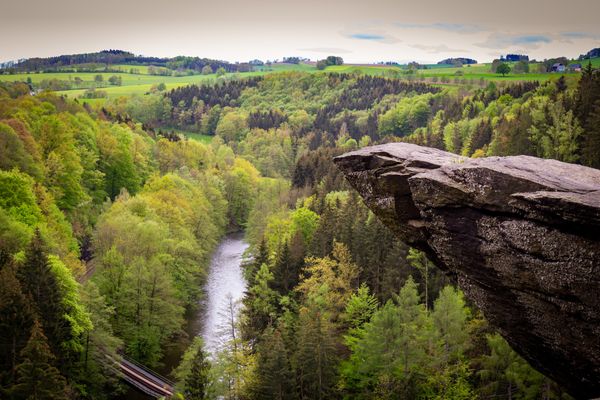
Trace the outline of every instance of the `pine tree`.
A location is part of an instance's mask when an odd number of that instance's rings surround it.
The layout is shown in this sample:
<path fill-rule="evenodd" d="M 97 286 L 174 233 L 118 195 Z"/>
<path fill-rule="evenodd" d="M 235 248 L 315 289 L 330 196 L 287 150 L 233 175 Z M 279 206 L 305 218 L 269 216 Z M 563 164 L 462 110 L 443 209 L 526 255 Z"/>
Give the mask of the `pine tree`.
<path fill-rule="evenodd" d="M 337 215 L 336 211 L 334 207 L 325 202 L 324 208 L 321 214 L 318 226 L 313 235 L 313 239 L 310 245 L 310 254 L 315 257 L 324 257 L 330 254 L 333 246 L 333 239 L 335 230 Z"/>
<path fill-rule="evenodd" d="M 254 278 L 256 274 L 260 268 L 263 264 L 269 265 L 269 253 L 267 243 L 265 237 L 263 236 L 259 245 L 257 253 L 248 268 L 245 272 L 247 279 L 249 288 L 254 285 Z"/>
<path fill-rule="evenodd" d="M 469 310 L 466 308 L 462 293 L 451 286 L 446 286 L 441 292 L 434 305 L 434 309 L 431 314 L 433 322 L 442 345 L 442 361 L 448 362 L 461 356 L 466 348 L 468 339 L 468 333 L 466 323 L 469 316 Z"/>
<path fill-rule="evenodd" d="M 423 305 L 419 303 L 419 298 L 416 285 L 410 277 L 393 303 L 391 299 L 373 315 L 370 321 L 361 329 L 346 337 L 346 343 L 352 351 L 350 358 L 342 364 L 341 372 L 343 385 L 348 392 L 357 396 L 375 392 L 379 398 L 416 398 L 419 388 L 419 382 L 428 363 L 426 348 L 431 336 L 431 326 Z"/>
<path fill-rule="evenodd" d="M 259 379 L 256 390 L 256 398 L 267 400 L 272 399 L 277 400 L 292 399 L 296 398 L 296 391 L 294 377 L 288 357 L 287 350 L 280 331 L 277 329 L 268 328 L 262 336 L 261 341 L 258 347 L 258 359 L 257 372 Z"/>
<path fill-rule="evenodd" d="M 209 378 L 210 365 L 202 348 L 202 346 L 198 346 L 197 350 L 192 360 L 190 371 L 185 380 L 185 388 L 184 392 L 186 400 L 202 400 L 206 399 L 208 394 Z"/>
<path fill-rule="evenodd" d="M 301 310 L 297 335 L 298 348 L 295 357 L 295 366 L 296 374 L 299 380 L 301 399 L 322 400 L 332 398 L 336 380 L 336 370 L 337 358 L 335 350 L 335 340 L 332 333 L 332 326 L 317 305 L 312 304 L 307 308 Z"/>
<path fill-rule="evenodd" d="M 363 283 L 359 288 L 356 293 L 352 295 L 348 301 L 344 312 L 342 315 L 342 320 L 348 325 L 350 329 L 356 329 L 360 328 L 369 321 L 371 317 L 376 311 L 378 307 L 378 302 L 374 295 L 369 293 L 369 289 L 367 285 Z"/>
<path fill-rule="evenodd" d="M 274 278 L 271 284 L 273 289 L 277 291 L 282 295 L 285 295 L 292 288 L 293 278 L 293 269 L 289 245 L 287 241 L 280 247 L 277 257 L 273 266 L 273 274 Z"/>
<path fill-rule="evenodd" d="M 60 373 L 51 363 L 55 358 L 50 349 L 45 335 L 39 322 L 35 321 L 31 330 L 31 334 L 28 342 L 21 354 L 23 361 L 17 368 L 17 383 L 9 390 L 15 399 L 40 400 L 57 400 L 68 399 L 67 392 L 67 384 L 65 378 Z"/>
<path fill-rule="evenodd" d="M 596 168 L 600 168 L 600 126 L 598 122 L 600 119 L 600 72 L 593 70 L 590 63 L 582 73 L 575 96 L 575 114 L 584 129 L 581 138 L 582 160 L 583 164 Z"/>
<path fill-rule="evenodd" d="M 243 312 L 243 323 L 242 327 L 243 339 L 251 340 L 259 336 L 262 331 L 271 323 L 276 316 L 276 308 L 279 296 L 277 292 L 270 288 L 270 284 L 273 279 L 273 275 L 266 264 L 262 264 L 253 280 L 254 284 L 248 291 L 243 300 L 244 305 Z"/>
<path fill-rule="evenodd" d="M 29 246 L 26 251 L 24 261 L 17 271 L 17 276 L 25 293 L 31 297 L 33 306 L 39 318 L 40 323 L 44 331 L 51 349 L 60 359 L 61 368 L 66 368 L 70 365 L 68 361 L 73 355 L 62 345 L 73 338 L 69 321 L 64 318 L 67 313 L 62 301 L 61 290 L 57 278 L 53 272 L 48 258 L 46 244 L 39 230 L 36 230 Z"/>
<path fill-rule="evenodd" d="M 0 386 L 5 386 L 6 383 L 14 382 L 16 375 L 16 367 L 20 360 L 19 354 L 28 341 L 28 334 L 31 330 L 34 318 L 34 314 L 31 305 L 30 300 L 23 294 L 20 284 L 15 275 L 14 268 L 12 265 L 6 265 L 0 271 Z"/>

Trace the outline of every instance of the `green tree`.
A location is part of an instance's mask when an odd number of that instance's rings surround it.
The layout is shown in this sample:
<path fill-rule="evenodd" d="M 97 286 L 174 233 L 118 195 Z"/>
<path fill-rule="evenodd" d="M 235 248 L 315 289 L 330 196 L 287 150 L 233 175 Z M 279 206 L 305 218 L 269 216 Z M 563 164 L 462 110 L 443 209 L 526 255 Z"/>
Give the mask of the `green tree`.
<path fill-rule="evenodd" d="M 236 111 L 232 111 L 225 114 L 219 121 L 215 133 L 223 138 L 225 142 L 233 142 L 242 140 L 248 132 L 248 128 L 246 118 L 246 116 Z"/>
<path fill-rule="evenodd" d="M 40 324 L 36 321 L 33 325 L 29 339 L 21 354 L 23 361 L 17 368 L 17 383 L 9 390 L 15 399 L 40 400 L 59 400 L 68 399 L 68 387 L 65 379 L 55 367 L 51 364 L 54 358 Z"/>
<path fill-rule="evenodd" d="M 317 305 L 313 303 L 300 311 L 297 335 L 297 349 L 294 359 L 294 366 L 299 382 L 300 399 L 322 400 L 331 398 L 335 389 L 337 356 L 335 348 L 336 343 L 332 332 L 333 328 L 327 318 Z"/>
<path fill-rule="evenodd" d="M 360 328 L 371 319 L 372 315 L 377 311 L 378 306 L 378 302 L 374 295 L 369 293 L 369 289 L 367 285 L 363 283 L 356 292 L 349 299 L 344 312 L 342 316 L 342 320 L 347 323 L 350 329 L 356 329 Z"/>
<path fill-rule="evenodd" d="M 206 399 L 210 398 L 211 390 L 211 375 L 210 373 L 211 365 L 203 349 L 203 342 L 200 336 L 196 336 L 183 355 L 181 360 L 174 372 L 177 382 L 176 389 L 187 399 Z"/>
<path fill-rule="evenodd" d="M 219 67 L 216 71 L 216 73 L 217 77 L 218 77 L 222 76 L 226 74 L 226 70 L 223 67 Z"/>
<path fill-rule="evenodd" d="M 17 168 L 21 171 L 27 173 L 32 176 L 37 178 L 41 177 L 41 172 L 39 167 L 31 155 L 26 149 L 21 139 L 12 127 L 4 123 L 0 123 L 0 153 L 3 157 L 0 157 L 0 169 L 5 170 L 12 170 L 13 168 Z"/>
<path fill-rule="evenodd" d="M 440 293 L 439 297 L 435 300 L 434 308 L 431 314 L 432 320 L 437 334 L 442 346 L 442 362 L 449 362 L 462 356 L 468 344 L 468 333 L 466 324 L 469 316 L 469 311 L 465 304 L 462 293 L 451 286 L 446 286 Z"/>
<path fill-rule="evenodd" d="M 423 305 L 419 303 L 419 298 L 416 285 L 410 277 L 396 298 L 395 303 L 390 300 L 372 316 L 371 320 L 359 331 L 347 337 L 346 342 L 352 352 L 350 358 L 342 364 L 342 381 L 347 391 L 354 394 L 359 398 L 368 398 L 367 394 L 375 392 L 382 398 L 394 398 L 399 395 L 403 398 L 415 398 L 419 392 L 424 370 L 428 363 L 426 349 L 431 336 L 431 326 Z"/>
<path fill-rule="evenodd" d="M 291 213 L 291 218 L 292 224 L 291 229 L 292 233 L 297 232 L 301 233 L 304 242 L 307 246 L 311 243 L 313 235 L 318 225 L 319 217 L 316 213 L 305 207 L 299 207 Z"/>
<path fill-rule="evenodd" d="M 80 370 L 78 374 L 80 380 L 85 386 L 85 392 L 94 399 L 105 399 L 110 398 L 110 393 L 119 392 L 119 378 L 114 375 L 111 364 L 104 362 L 108 356 L 118 360 L 117 350 L 122 348 L 122 341 L 114 336 L 111 320 L 114 314 L 114 309 L 106 304 L 106 299 L 101 295 L 97 286 L 91 281 L 87 281 L 85 285 L 81 290 L 81 303 L 89 313 L 93 327 L 84 333 L 83 347 Z"/>
<path fill-rule="evenodd" d="M 311 257 L 307 259 L 307 266 L 305 270 L 305 277 L 295 289 L 303 295 L 305 300 L 320 298 L 324 307 L 331 315 L 332 321 L 337 321 L 340 315 L 345 309 L 347 301 L 358 287 L 358 269 L 352 260 L 351 255 L 348 249 L 344 244 L 335 242 L 332 257 L 317 258 Z"/>
<path fill-rule="evenodd" d="M 410 265 L 418 270 L 422 278 L 424 293 L 424 297 L 426 310 L 429 310 L 429 306 L 430 302 L 429 299 L 430 295 L 429 291 L 430 283 L 430 277 L 431 271 L 434 266 L 427 257 L 424 252 L 411 248 L 407 257 L 407 259 Z"/>
<path fill-rule="evenodd" d="M 202 75 L 206 75 L 213 74 L 214 72 L 211 66 L 209 65 L 205 65 L 202 69 L 201 71 Z"/>
<path fill-rule="evenodd" d="M 122 82 L 122 76 L 112 75 L 108 80 L 111 85 L 121 86 Z"/>
<path fill-rule="evenodd" d="M 0 386 L 6 387 L 9 382 L 14 382 L 16 378 L 16 368 L 20 361 L 20 352 L 27 343 L 35 315 L 29 300 L 22 292 L 20 283 L 16 277 L 13 265 L 6 265 L 0 268 Z"/>
<path fill-rule="evenodd" d="M 491 334 L 486 336 L 489 353 L 481 357 L 481 368 L 478 372 L 483 384 L 480 390 L 483 396 L 503 396 L 508 399 L 562 398 L 561 391 L 550 381 L 530 366 L 525 360 L 512 350 L 506 341 L 498 334 Z"/>
<path fill-rule="evenodd" d="M 247 161 L 240 159 L 236 159 L 234 167 L 225 175 L 225 191 L 227 196 L 228 206 L 228 213 L 230 224 L 236 227 L 243 227 L 245 226 L 256 198 L 256 187 L 259 178 L 258 171 Z"/>
<path fill-rule="evenodd" d="M 296 398 L 296 384 L 290 362 L 288 358 L 288 351 L 283 340 L 281 332 L 277 329 L 268 327 L 262 335 L 257 350 L 258 357 L 257 362 L 257 368 L 258 382 L 253 390 L 256 393 L 254 398 L 267 400 L 268 399 L 283 400 Z"/>
<path fill-rule="evenodd" d="M 62 368 L 69 368 L 70 362 L 62 363 L 74 357 L 74 355 L 67 344 L 74 340 L 71 322 L 67 317 L 69 313 L 65 305 L 61 291 L 60 283 L 52 269 L 52 266 L 47 254 L 47 246 L 39 230 L 37 229 L 25 254 L 25 260 L 18 268 L 17 275 L 25 293 L 30 295 L 39 318 L 43 329 L 47 334 L 49 345 L 54 354 L 59 355 Z"/>
<path fill-rule="evenodd" d="M 243 333 L 246 338 L 250 339 L 258 337 L 269 324 L 273 323 L 276 317 L 276 307 L 278 303 L 279 295 L 275 290 L 271 289 L 270 285 L 273 280 L 273 275 L 270 271 L 268 265 L 263 263 L 253 279 L 253 284 L 249 289 L 247 294 L 243 301 L 245 306 L 243 310 L 244 314 L 243 323 Z"/>
<path fill-rule="evenodd" d="M 99 168 L 104 174 L 105 178 L 105 190 L 111 199 L 114 199 L 121 191 L 124 187 L 131 194 L 136 193 L 140 187 L 140 177 L 135 164 L 132 149 L 134 142 L 134 138 L 132 132 L 126 128 L 114 127 L 114 129 L 105 129 L 101 130 L 98 136 L 98 146 L 100 151 Z"/>
<path fill-rule="evenodd" d="M 510 66 L 506 63 L 502 63 L 498 65 L 496 69 L 496 73 L 501 74 L 504 76 L 507 74 L 508 74 L 512 71 L 511 70 Z"/>

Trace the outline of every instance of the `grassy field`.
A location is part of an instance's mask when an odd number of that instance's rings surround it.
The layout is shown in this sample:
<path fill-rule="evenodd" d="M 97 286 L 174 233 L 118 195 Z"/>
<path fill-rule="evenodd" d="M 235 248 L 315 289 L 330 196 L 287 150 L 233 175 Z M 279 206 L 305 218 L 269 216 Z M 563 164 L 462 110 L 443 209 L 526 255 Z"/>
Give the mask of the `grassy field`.
<path fill-rule="evenodd" d="M 46 80 L 57 80 L 69 83 L 71 89 L 56 92 L 71 97 L 80 97 L 88 89 L 94 86 L 107 93 L 108 98 L 124 96 L 141 95 L 148 93 L 154 85 L 165 83 L 167 90 L 186 85 L 209 82 L 218 79 L 216 74 L 183 76 L 165 76 L 149 75 L 147 66 L 114 65 L 110 68 L 120 68 L 124 71 L 129 71 L 132 67 L 138 70 L 137 74 L 108 72 L 80 72 L 24 73 L 5 75 L 0 75 L 0 81 L 19 81 L 24 82 L 31 81 L 34 85 Z M 416 79 L 423 79 L 428 83 L 449 85 L 478 84 L 484 81 L 504 82 L 527 81 L 535 80 L 542 81 L 556 79 L 564 74 L 567 78 L 570 85 L 577 81 L 578 73 L 537 73 L 517 74 L 511 73 L 504 77 L 490 72 L 490 64 L 476 64 L 462 67 L 452 67 L 441 65 L 432 65 L 424 70 L 419 70 L 414 73 Z M 406 68 L 399 66 L 377 65 L 349 65 L 331 66 L 326 68 L 325 72 L 352 73 L 358 73 L 370 75 L 408 77 Z M 314 64 L 290 64 L 279 63 L 269 66 L 257 67 L 255 71 L 243 73 L 227 74 L 226 77 L 248 77 L 288 71 L 299 71 L 312 73 L 321 72 L 317 70 Z M 122 81 L 121 86 L 109 85 L 108 79 L 114 75 L 119 76 Z M 106 99 L 81 99 L 81 101 L 93 104 L 102 104 Z M 596 68 L 600 67 L 600 58 L 592 59 L 592 65 Z M 94 81 L 95 75 L 102 75 L 103 81 L 99 83 Z M 537 71 L 537 65 L 531 64 L 531 71 Z M 580 63 L 584 66 L 589 62 L 586 60 Z"/>
<path fill-rule="evenodd" d="M 57 93 L 66 95 L 70 97 L 80 97 L 88 89 L 93 86 L 107 93 L 108 97 L 113 97 L 137 95 L 142 95 L 149 92 L 153 85 L 165 83 L 167 90 L 191 84 L 198 84 L 218 79 L 217 74 L 203 75 L 177 76 L 162 76 L 143 74 L 147 72 L 147 66 L 144 70 L 142 67 L 123 65 L 122 68 L 129 67 L 140 68 L 140 74 L 105 72 L 87 72 L 69 73 L 65 72 L 39 73 L 24 73 L 5 75 L 0 75 L 0 81 L 9 82 L 26 82 L 30 80 L 34 85 L 46 80 L 56 80 L 69 82 L 73 89 L 57 91 Z M 247 77 L 263 75 L 270 73 L 289 71 L 317 71 L 314 66 L 306 64 L 275 64 L 270 67 L 251 72 L 227 74 L 226 77 Z M 120 86 L 109 85 L 108 80 L 113 75 L 121 77 L 122 82 Z M 93 103 L 101 103 L 105 99 L 93 99 L 94 101 L 87 99 L 82 99 L 82 101 Z M 94 80 L 97 75 L 101 75 L 104 79 L 99 83 Z M 80 83 L 76 83 L 76 78 L 82 79 Z"/>
<path fill-rule="evenodd" d="M 195 133 L 184 132 L 184 135 L 189 138 L 200 142 L 205 144 L 209 144 L 211 143 L 214 136 Z"/>

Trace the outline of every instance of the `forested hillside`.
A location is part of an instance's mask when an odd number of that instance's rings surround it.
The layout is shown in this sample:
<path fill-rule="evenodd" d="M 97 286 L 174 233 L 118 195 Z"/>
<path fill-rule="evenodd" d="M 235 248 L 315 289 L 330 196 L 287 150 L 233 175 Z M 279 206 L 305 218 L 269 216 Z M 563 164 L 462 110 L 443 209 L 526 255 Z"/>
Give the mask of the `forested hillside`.
<path fill-rule="evenodd" d="M 122 390 L 109 360 L 121 352 L 153 368 L 161 365 L 167 344 L 181 335 L 187 310 L 197 305 L 211 253 L 225 231 L 244 230 L 251 248 L 244 266 L 248 287 L 239 323 L 230 325 L 221 354 L 209 360 L 199 340 L 194 340 L 174 373 L 178 390 L 185 399 L 389 399 L 400 398 L 457 399 L 566 399 L 570 396 L 519 357 L 457 288 L 423 254 L 397 241 L 365 206 L 332 163 L 334 155 L 371 144 L 403 140 L 474 157 L 525 154 L 600 167 L 600 72 L 587 68 L 575 88 L 569 88 L 563 80 L 494 85 L 483 88 L 451 87 L 357 74 L 287 72 L 176 89 L 169 92 L 110 99 L 97 108 L 45 92 L 32 96 L 26 84 L 0 84 L 0 398 L 109 398 Z M 214 137 L 208 145 L 190 139 L 195 133 Z"/>
<path fill-rule="evenodd" d="M 140 66 L 167 67 L 169 76 L 173 70 L 201 72 L 207 65 L 213 72 L 222 67 L 227 72 L 242 70 L 249 70 L 249 65 L 241 66 L 222 61 L 196 57 L 186 57 L 182 56 L 169 58 L 138 56 L 130 52 L 119 50 L 104 50 L 96 53 L 75 54 L 44 58 L 36 57 L 5 64 L 4 71 L 11 73 L 16 71 L 37 72 L 44 72 L 59 71 L 63 72 L 78 71 L 94 71 L 102 67 L 110 70 L 119 65 L 131 65 L 133 69 Z"/>

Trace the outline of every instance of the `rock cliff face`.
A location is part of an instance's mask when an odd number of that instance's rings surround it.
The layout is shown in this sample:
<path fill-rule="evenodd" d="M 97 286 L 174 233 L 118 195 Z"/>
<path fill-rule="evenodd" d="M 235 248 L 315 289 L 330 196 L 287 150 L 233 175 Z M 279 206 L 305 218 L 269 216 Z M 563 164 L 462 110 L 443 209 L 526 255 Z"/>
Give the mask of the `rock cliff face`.
<path fill-rule="evenodd" d="M 576 396 L 582 398 L 600 397 L 600 171 L 576 165 L 524 156 L 469 159 L 439 150 L 408 144 L 395 143 L 366 148 L 337 157 L 335 162 L 375 214 L 405 242 L 425 252 L 443 271 L 454 276 L 465 294 L 478 305 L 488 319 L 517 351 L 535 367 L 566 387 Z"/>

